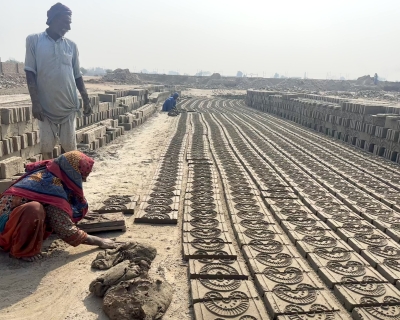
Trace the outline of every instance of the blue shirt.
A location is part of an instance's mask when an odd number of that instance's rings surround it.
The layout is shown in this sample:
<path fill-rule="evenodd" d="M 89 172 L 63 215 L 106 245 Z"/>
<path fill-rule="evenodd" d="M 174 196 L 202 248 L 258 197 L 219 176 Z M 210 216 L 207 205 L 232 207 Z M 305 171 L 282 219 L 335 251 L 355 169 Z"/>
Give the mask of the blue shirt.
<path fill-rule="evenodd" d="M 34 34 L 27 37 L 26 44 L 25 71 L 32 71 L 36 76 L 39 100 L 43 109 L 44 115 L 52 122 L 57 124 L 65 122 L 78 111 L 80 107 L 75 80 L 82 76 L 79 65 L 79 54 L 76 44 L 72 41 L 66 38 L 62 37 L 55 41 L 45 32 Z"/>
<path fill-rule="evenodd" d="M 176 101 L 173 97 L 169 97 L 168 100 L 167 98 L 163 105 L 162 111 L 167 111 L 167 112 L 174 108 L 176 105 Z"/>

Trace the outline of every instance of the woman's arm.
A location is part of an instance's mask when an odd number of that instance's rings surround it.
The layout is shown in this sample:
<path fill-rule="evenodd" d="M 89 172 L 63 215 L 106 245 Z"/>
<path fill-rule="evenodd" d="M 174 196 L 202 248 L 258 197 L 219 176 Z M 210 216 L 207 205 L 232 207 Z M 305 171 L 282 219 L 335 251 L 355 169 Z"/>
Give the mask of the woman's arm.
<path fill-rule="evenodd" d="M 89 235 L 85 232 L 77 227 L 71 220 L 68 214 L 62 210 L 57 207 L 51 205 L 45 206 L 47 221 L 49 225 L 58 236 L 64 241 L 72 246 L 77 246 L 81 244 L 85 244 L 90 245 L 97 246 L 103 249 L 115 248 L 115 243 L 108 239 L 104 239 L 94 236 Z"/>
<path fill-rule="evenodd" d="M 90 235 L 87 235 L 87 237 L 85 241 L 82 243 L 89 245 L 97 246 L 103 249 L 112 249 L 116 247 L 115 242 L 109 239 L 105 239 Z"/>

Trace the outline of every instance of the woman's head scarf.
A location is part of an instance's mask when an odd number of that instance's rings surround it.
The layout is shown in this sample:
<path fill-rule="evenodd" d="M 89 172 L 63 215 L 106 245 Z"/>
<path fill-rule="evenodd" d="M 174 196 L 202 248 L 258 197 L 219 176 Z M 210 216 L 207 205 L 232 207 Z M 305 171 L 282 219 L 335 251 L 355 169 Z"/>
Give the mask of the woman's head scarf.
<path fill-rule="evenodd" d="M 26 166 L 26 173 L 15 183 L 7 190 L 2 194 L 19 196 L 33 201 L 37 201 L 41 203 L 55 206 L 68 213 L 72 221 L 76 222 L 82 219 L 88 211 L 88 204 L 83 193 L 82 182 L 90 173 L 94 163 L 93 159 L 78 151 L 72 151 L 64 154 L 53 160 L 49 160 L 32 163 Z"/>

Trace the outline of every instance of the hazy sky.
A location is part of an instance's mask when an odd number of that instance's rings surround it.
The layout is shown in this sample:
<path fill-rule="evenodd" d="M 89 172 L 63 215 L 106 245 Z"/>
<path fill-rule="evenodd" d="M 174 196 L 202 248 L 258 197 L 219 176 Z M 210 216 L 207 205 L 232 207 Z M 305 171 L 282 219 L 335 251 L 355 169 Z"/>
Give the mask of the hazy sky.
<path fill-rule="evenodd" d="M 303 76 L 306 71 L 309 78 L 326 78 L 327 74 L 354 78 L 367 74 L 378 74 L 391 80 L 400 80 L 400 17 L 400 0 L 273 0 L 248 1 L 222 0 L 148 0 L 144 1 L 124 0 L 64 0 L 64 4 L 72 9 L 72 29 L 66 36 L 76 42 L 80 52 L 81 67 L 127 68 L 137 71 L 143 69 L 162 71 L 177 70 L 181 73 L 193 74 L 201 69 L 233 76 L 238 70 L 269 77 L 276 72 L 290 76 Z M 11 57 L 20 60 L 24 60 L 25 50 L 25 39 L 28 34 L 45 31 L 46 11 L 56 2 L 47 0 L 0 0 L 0 56 L 3 61 Z"/>

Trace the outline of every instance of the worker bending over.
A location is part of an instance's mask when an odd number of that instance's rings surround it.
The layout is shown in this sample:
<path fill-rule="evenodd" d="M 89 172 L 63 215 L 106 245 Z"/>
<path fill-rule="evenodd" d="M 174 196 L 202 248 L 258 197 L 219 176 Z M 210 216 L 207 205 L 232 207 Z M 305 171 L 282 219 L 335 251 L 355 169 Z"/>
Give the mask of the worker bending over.
<path fill-rule="evenodd" d="M 1 195 L 0 200 L 0 249 L 9 252 L 10 256 L 27 261 L 35 261 L 42 258 L 41 251 L 44 240 L 52 233 L 56 234 L 67 243 L 73 246 L 77 246 L 83 244 L 97 246 L 103 249 L 115 248 L 115 243 L 108 239 L 104 239 L 90 235 L 77 227 L 76 223 L 84 217 L 88 211 L 88 204 L 84 195 L 82 185 L 92 170 L 94 160 L 78 151 L 70 151 L 53 160 L 49 160 L 32 163 L 26 166 L 26 173 Z"/>
<path fill-rule="evenodd" d="M 166 100 L 163 105 L 162 111 L 168 112 L 174 108 L 176 107 L 176 102 L 179 96 L 179 94 L 175 92 L 172 96 L 167 99 Z"/>

